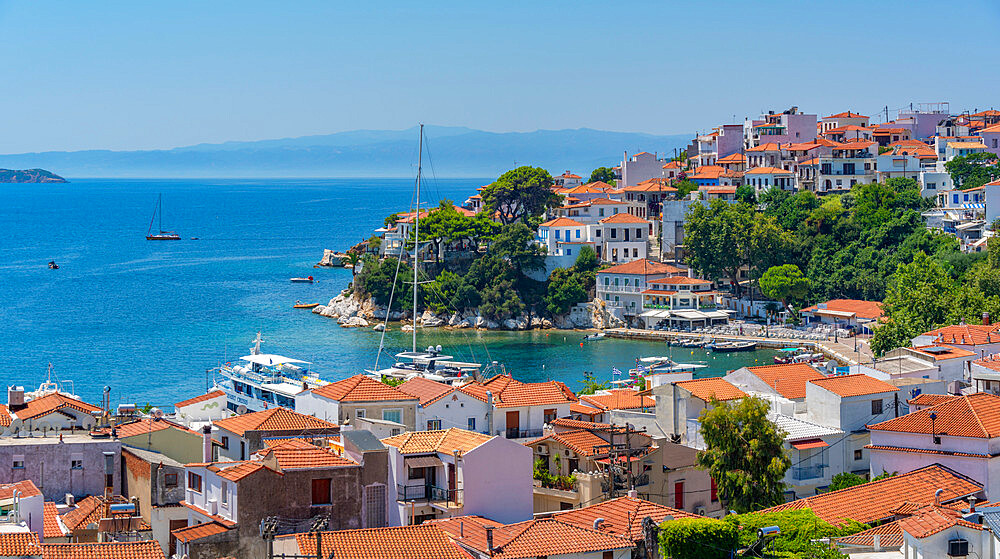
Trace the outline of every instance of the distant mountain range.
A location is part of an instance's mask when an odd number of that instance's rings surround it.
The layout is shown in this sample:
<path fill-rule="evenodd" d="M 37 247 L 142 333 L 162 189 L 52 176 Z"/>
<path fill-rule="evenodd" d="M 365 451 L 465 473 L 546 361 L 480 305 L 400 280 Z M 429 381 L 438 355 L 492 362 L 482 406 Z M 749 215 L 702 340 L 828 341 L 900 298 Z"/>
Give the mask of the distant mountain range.
<path fill-rule="evenodd" d="M 121 151 L 97 150 L 29 153 L 0 155 L 0 168 L 45 168 L 69 177 L 150 177 L 155 178 L 216 177 L 407 177 L 415 175 L 417 153 L 417 128 L 403 130 L 362 130 L 295 138 L 203 144 L 164 150 Z M 495 133 L 461 127 L 425 126 L 425 172 L 438 177 L 493 177 L 514 166 L 528 164 L 545 168 L 555 175 L 569 169 L 585 178 L 594 167 L 618 165 L 625 150 L 631 153 L 642 151 L 665 153 L 685 147 L 692 135 L 658 135 L 585 129 Z"/>

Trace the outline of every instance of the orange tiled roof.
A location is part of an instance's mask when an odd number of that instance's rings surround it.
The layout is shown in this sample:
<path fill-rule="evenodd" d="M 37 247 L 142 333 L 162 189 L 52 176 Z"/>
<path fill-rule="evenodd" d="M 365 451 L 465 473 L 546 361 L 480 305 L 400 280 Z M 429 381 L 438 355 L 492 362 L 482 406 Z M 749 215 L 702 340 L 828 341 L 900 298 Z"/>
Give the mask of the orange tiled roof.
<path fill-rule="evenodd" d="M 608 442 L 595 434 L 591 431 L 584 429 L 572 431 L 567 431 L 560 433 L 553 433 L 528 442 L 522 443 L 526 446 L 533 446 L 544 441 L 549 440 L 556 441 L 571 449 L 581 455 L 590 457 L 608 453 L 604 448 L 599 452 L 594 448 L 604 445 L 608 445 Z"/>
<path fill-rule="evenodd" d="M 805 385 L 807 381 L 825 378 L 823 374 L 808 364 L 804 363 L 784 364 L 760 366 L 746 368 L 752 373 L 774 389 L 785 398 L 794 399 L 805 397 Z"/>
<path fill-rule="evenodd" d="M 935 413 L 934 429 L 939 434 L 964 437 L 985 438 L 1000 437 L 1000 396 L 984 393 L 975 393 L 970 395 L 958 397 L 940 404 L 869 426 L 870 430 L 912 433 L 931 433 L 932 426 L 931 413 Z"/>
<path fill-rule="evenodd" d="M 897 392 L 898 388 L 884 381 L 860 373 L 845 375 L 833 376 L 811 380 L 809 382 L 836 394 L 842 397 L 860 396 L 891 392 Z"/>
<path fill-rule="evenodd" d="M 982 485 L 939 464 L 934 464 L 907 473 L 847 488 L 797 500 L 770 508 L 765 511 L 775 511 L 808 508 L 820 518 L 833 524 L 839 524 L 848 519 L 852 519 L 862 523 L 873 523 L 893 518 L 893 510 L 905 501 L 934 503 L 936 490 L 943 489 L 940 502 L 949 503 L 979 493 L 982 489 Z"/>
<path fill-rule="evenodd" d="M 683 168 L 683 164 L 681 162 L 677 161 L 672 161 L 667 163 L 662 166 L 663 169 L 681 169 Z"/>
<path fill-rule="evenodd" d="M 900 529 L 918 539 L 925 538 L 955 526 L 978 530 L 987 529 L 982 525 L 964 520 L 959 512 L 945 507 L 930 505 L 922 508 L 911 516 L 899 520 Z"/>
<path fill-rule="evenodd" d="M 218 397 L 226 395 L 222 390 L 214 390 L 202 395 L 178 402 L 174 404 L 174 408 L 187 406 Z"/>
<path fill-rule="evenodd" d="M 750 152 L 757 152 L 776 151 L 780 151 L 780 144 L 773 142 L 768 142 L 754 147 L 749 148 L 745 151 Z"/>
<path fill-rule="evenodd" d="M 565 217 L 559 217 L 540 224 L 539 227 L 569 227 L 578 226 L 582 227 L 584 224 L 569 218 Z"/>
<path fill-rule="evenodd" d="M 998 334 L 998 329 L 1000 329 L 1000 325 L 996 324 L 990 325 L 953 325 L 947 326 L 930 331 L 923 334 L 925 336 L 935 336 L 935 342 L 952 345 L 977 345 L 994 343 L 993 336 Z M 997 341 L 1000 342 L 1000 335 Z"/>
<path fill-rule="evenodd" d="M 941 395 L 937 394 L 921 394 L 907 401 L 908 404 L 912 405 L 931 406 L 950 401 L 960 396 L 957 396 L 946 394 Z"/>
<path fill-rule="evenodd" d="M 381 440 L 384 444 L 398 448 L 401 454 L 417 454 L 437 452 L 451 454 L 456 450 L 463 452 L 468 452 L 493 438 L 489 435 L 474 432 L 456 428 L 451 428 L 444 430 L 408 432 Z"/>
<path fill-rule="evenodd" d="M 600 273 L 643 275 L 656 274 L 670 274 L 683 273 L 684 270 L 669 264 L 652 261 L 644 258 L 626 263 L 617 265 L 597 272 Z"/>
<path fill-rule="evenodd" d="M 116 431 L 119 438 L 125 438 L 140 435 L 145 435 L 171 428 L 197 436 L 201 436 L 198 433 L 184 426 L 165 419 L 142 418 L 133 422 L 116 426 Z"/>
<path fill-rule="evenodd" d="M 608 390 L 609 394 L 597 394 L 580 396 L 580 400 L 602 410 L 622 410 L 655 408 L 655 400 L 647 396 L 641 396 L 638 391 L 626 388 Z"/>
<path fill-rule="evenodd" d="M 276 407 L 271 409 L 258 412 L 249 413 L 215 421 L 214 425 L 240 436 L 249 431 L 268 431 L 318 429 L 335 429 L 337 425 L 317 418 L 299 413 L 280 407 Z"/>
<path fill-rule="evenodd" d="M 39 545 L 38 535 L 33 532 L 5 532 L 0 534 L 0 556 L 9 557 L 17 557 L 36 556 L 41 555 L 41 549 Z"/>
<path fill-rule="evenodd" d="M 746 396 L 744 392 L 734 385 L 720 377 L 709 377 L 711 378 L 696 379 L 688 381 L 682 381 L 674 384 L 689 391 L 695 397 L 707 402 L 711 400 L 713 396 L 720 401 L 726 401 L 740 399 Z"/>
<path fill-rule="evenodd" d="M 818 305 L 814 305 L 801 310 L 801 312 L 814 312 L 818 310 L 828 310 L 840 312 L 850 312 L 861 318 L 870 319 L 875 319 L 883 316 L 882 303 L 875 301 L 870 301 L 847 299 L 835 299 L 825 302 L 826 309 L 819 309 Z"/>
<path fill-rule="evenodd" d="M 8 409 L 6 405 L 0 404 L 0 427 L 9 427 L 12 421 L 12 418 Z"/>
<path fill-rule="evenodd" d="M 418 399 L 397 389 L 389 386 L 362 374 L 359 374 L 312 390 L 314 394 L 333 400 L 344 402 L 417 400 Z"/>
<path fill-rule="evenodd" d="M 0 485 L 0 499 L 11 499 L 15 490 L 20 491 L 22 497 L 29 497 L 43 495 L 37 487 L 31 480 L 24 480 L 18 482 Z"/>
<path fill-rule="evenodd" d="M 787 170 L 775 167 L 756 167 L 746 172 L 747 175 L 754 174 L 792 174 L 792 172 Z"/>
<path fill-rule="evenodd" d="M 932 345 L 917 346 L 910 349 L 930 357 L 936 361 L 948 359 L 969 357 L 977 355 L 975 352 L 942 344 L 930 344 Z M 930 348 L 944 348 L 946 351 L 931 352 L 926 350 Z"/>
<path fill-rule="evenodd" d="M 67 536 L 69 532 L 61 525 L 58 511 L 56 503 L 52 502 L 43 502 L 43 537 L 47 539 Z"/>
<path fill-rule="evenodd" d="M 79 529 L 84 531 L 89 525 L 98 523 L 100 519 L 105 517 L 105 498 L 102 496 L 89 496 L 78 502 L 76 508 L 68 512 L 61 517 L 64 524 L 70 532 L 75 532 Z M 117 495 L 111 498 L 111 504 L 125 504 L 129 502 L 125 497 Z M 143 521 L 140 526 L 140 530 L 151 530 L 150 526 Z"/>
<path fill-rule="evenodd" d="M 848 111 L 843 112 L 827 116 L 823 119 L 842 118 L 869 118 L 866 116 L 862 115 Z"/>
<path fill-rule="evenodd" d="M 470 559 L 465 551 L 452 541 L 436 523 L 425 523 L 421 525 L 332 531 L 321 533 L 323 553 L 331 553 L 338 559 Z M 309 555 L 316 555 L 316 535 L 310 534 L 295 534 L 300 554 Z"/>
<path fill-rule="evenodd" d="M 526 521 L 506 526 L 501 530 L 499 542 L 496 538 L 493 556 L 502 559 L 536 558 L 542 556 L 565 555 L 630 548 L 634 546 L 634 542 L 626 538 L 609 534 L 589 528 L 561 521 L 555 518 Z"/>
<path fill-rule="evenodd" d="M 904 540 L 903 533 L 898 521 L 893 521 L 849 536 L 836 538 L 836 543 L 852 546 L 857 546 L 870 547 L 874 546 L 874 536 L 879 534 L 880 540 L 880 546 L 883 548 L 902 547 Z"/>
<path fill-rule="evenodd" d="M 310 469 L 318 469 L 359 466 L 354 461 L 336 454 L 331 450 L 315 446 L 303 441 L 297 441 L 269 447 L 261 453 L 264 458 L 273 456 L 279 468 L 283 470 Z"/>
<path fill-rule="evenodd" d="M 412 396 L 419 398 L 419 405 L 425 406 L 433 402 L 454 391 L 455 388 L 446 384 L 418 376 L 417 376 L 397 386 L 398 389 Z"/>
<path fill-rule="evenodd" d="M 25 420 L 37 418 L 62 409 L 69 408 L 89 414 L 96 411 L 100 411 L 100 408 L 79 400 L 72 398 L 60 393 L 52 393 L 41 397 L 29 400 L 24 407 L 13 413 L 18 419 Z"/>
<path fill-rule="evenodd" d="M 558 418 L 553 420 L 549 423 L 550 425 L 570 428 L 575 429 L 602 430 L 612 429 L 613 425 L 606 423 L 600 423 L 563 418 Z M 601 410 L 590 408 L 594 411 L 600 413 Z"/>
<path fill-rule="evenodd" d="M 242 461 L 240 462 L 217 462 L 208 466 L 209 470 L 216 472 L 219 477 L 230 481 L 237 482 L 259 471 L 264 470 L 274 471 L 265 466 L 261 461 Z"/>
<path fill-rule="evenodd" d="M 183 543 L 187 543 L 199 539 L 227 532 L 231 529 L 214 521 L 193 525 L 178 529 L 172 530 L 171 534 Z"/>
<path fill-rule="evenodd" d="M 495 407 L 500 408 L 566 404 L 578 401 L 577 397 L 564 383 L 557 381 L 552 381 L 533 383 L 523 383 L 514 379 L 507 375 L 498 375 L 485 382 L 474 381 L 462 386 L 459 390 L 482 401 L 487 401 L 486 392 L 492 392 Z"/>
<path fill-rule="evenodd" d="M 627 538 L 635 542 L 643 539 L 642 520 L 649 515 L 658 525 L 668 516 L 674 518 L 703 518 L 695 514 L 636 498 L 625 496 L 578 509 L 556 513 L 553 517 L 562 522 L 593 529 L 595 519 L 603 519 L 597 529 L 602 532 Z"/>
<path fill-rule="evenodd" d="M 741 153 L 737 152 L 725 157 L 718 159 L 716 163 L 719 164 L 738 164 L 746 162 L 746 156 Z"/>
<path fill-rule="evenodd" d="M 584 415 L 588 415 L 592 417 L 599 414 L 603 413 L 602 410 L 585 405 L 580 403 L 575 402 L 570 404 L 570 412 Z"/>
<path fill-rule="evenodd" d="M 143 540 L 145 541 L 127 542 L 77 543 L 63 543 L 41 544 L 42 550 L 42 559 L 165 559 L 159 543 L 154 540 Z"/>
<path fill-rule="evenodd" d="M 611 216 L 601 219 L 599 223 L 612 224 L 649 224 L 648 220 L 624 212 L 620 212 Z"/>

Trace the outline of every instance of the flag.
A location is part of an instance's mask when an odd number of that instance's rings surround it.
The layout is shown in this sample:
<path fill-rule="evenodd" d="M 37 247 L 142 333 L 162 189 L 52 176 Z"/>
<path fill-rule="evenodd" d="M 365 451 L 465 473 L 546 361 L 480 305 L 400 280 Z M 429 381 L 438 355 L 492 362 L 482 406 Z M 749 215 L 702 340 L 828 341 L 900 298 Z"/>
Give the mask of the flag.
<path fill-rule="evenodd" d="M 621 376 L 622 374 L 622 373 L 617 367 L 613 367 L 613 375 Z"/>

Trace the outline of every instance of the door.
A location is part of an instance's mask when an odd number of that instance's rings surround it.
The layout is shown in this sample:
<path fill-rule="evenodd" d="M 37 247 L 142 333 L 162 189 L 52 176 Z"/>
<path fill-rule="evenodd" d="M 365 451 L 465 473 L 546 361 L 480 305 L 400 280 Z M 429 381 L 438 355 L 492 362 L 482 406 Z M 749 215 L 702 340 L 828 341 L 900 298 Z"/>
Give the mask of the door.
<path fill-rule="evenodd" d="M 519 438 L 519 411 L 508 411 L 506 414 L 506 418 L 507 438 Z"/>
<path fill-rule="evenodd" d="M 181 519 L 177 520 L 169 520 L 169 529 L 171 533 L 169 538 L 168 550 L 171 557 L 176 553 L 176 545 L 177 541 L 175 536 L 172 533 L 175 530 L 187 527 L 187 519 Z"/>
<path fill-rule="evenodd" d="M 680 481 L 674 483 L 674 508 L 676 509 L 683 510 L 684 506 L 684 481 Z"/>
<path fill-rule="evenodd" d="M 448 489 L 449 493 L 448 497 L 448 501 L 454 502 L 458 502 L 456 491 L 457 487 L 457 481 L 456 476 L 457 476 L 455 464 L 449 463 L 447 468 L 448 482 Z"/>

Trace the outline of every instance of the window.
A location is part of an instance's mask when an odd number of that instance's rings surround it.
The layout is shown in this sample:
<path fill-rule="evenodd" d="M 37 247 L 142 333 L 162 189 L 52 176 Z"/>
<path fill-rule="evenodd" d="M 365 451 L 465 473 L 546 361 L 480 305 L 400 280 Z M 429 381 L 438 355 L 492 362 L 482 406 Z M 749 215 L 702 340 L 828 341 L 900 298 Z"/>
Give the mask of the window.
<path fill-rule="evenodd" d="M 595 235 L 595 237 L 600 238 L 601 236 L 601 230 L 599 229 L 595 229 L 594 233 Z"/>
<path fill-rule="evenodd" d="M 610 238 L 615 239 L 616 237 L 616 232 L 617 230 L 615 228 L 611 228 L 610 231 Z"/>
<path fill-rule="evenodd" d="M 557 409 L 545 409 L 543 413 L 545 423 L 549 423 L 557 418 Z"/>
<path fill-rule="evenodd" d="M 24 469 L 25 466 L 24 461 L 24 455 L 14 455 L 12 462 L 12 469 Z"/>
<path fill-rule="evenodd" d="M 607 286 L 608 286 L 610 282 L 610 278 L 607 276 L 605 276 L 604 279 L 604 285 Z"/>
<path fill-rule="evenodd" d="M 576 229 L 575 232 L 575 238 L 579 239 L 581 236 L 581 231 L 580 229 Z"/>
<path fill-rule="evenodd" d="M 573 255 L 572 249 L 567 248 L 566 251 L 566 255 L 568 256 L 572 256 L 572 253 Z"/>
<path fill-rule="evenodd" d="M 603 212 L 605 212 L 604 208 L 600 208 L 599 211 L 599 217 L 604 217 L 605 213 Z M 997 140 L 994 140 L 994 144 L 996 141 Z M 995 145 L 994 147 L 996 147 Z"/>
<path fill-rule="evenodd" d="M 428 420 L 427 423 L 427 430 L 440 430 L 441 428 L 441 420 L 437 419 L 435 420 Z"/>
<path fill-rule="evenodd" d="M 633 248 L 633 256 L 634 258 L 638 258 L 638 250 L 637 248 Z"/>
<path fill-rule="evenodd" d="M 188 472 L 188 481 L 187 485 L 189 490 L 201 493 L 202 489 L 202 480 L 201 476 L 192 472 Z"/>
<path fill-rule="evenodd" d="M 178 481 L 176 473 L 166 473 L 164 477 L 164 483 L 167 488 L 173 488 L 177 487 Z"/>
<path fill-rule="evenodd" d="M 222 436 L 221 439 L 221 446 L 224 450 L 229 448 L 229 437 L 227 436 Z"/>
<path fill-rule="evenodd" d="M 70 467 L 74 470 L 82 470 L 83 468 L 83 460 L 81 459 L 72 459 Z"/>
<path fill-rule="evenodd" d="M 473 431 L 475 431 L 476 427 L 476 419 L 475 417 L 472 417 L 468 418 L 468 430 Z"/>
<path fill-rule="evenodd" d="M 221 498 L 220 500 L 223 505 L 228 505 L 229 501 L 229 497 L 228 484 L 226 481 L 222 481 L 220 489 Z"/>
<path fill-rule="evenodd" d="M 636 228 L 635 233 L 636 240 L 637 239 L 641 239 L 642 233 L 642 228 Z"/>
<path fill-rule="evenodd" d="M 560 231 L 559 229 L 555 229 L 555 239 L 558 240 L 560 239 Z"/>
<path fill-rule="evenodd" d="M 365 418 L 366 416 L 366 410 L 364 409 L 357 409 L 355 412 L 356 418 Z"/>
<path fill-rule="evenodd" d="M 614 551 L 604 551 L 602 555 L 602 559 L 613 559 L 614 555 Z"/>
<path fill-rule="evenodd" d="M 402 410 L 397 408 L 398 409 L 386 409 L 382 411 L 382 420 L 386 421 L 390 421 L 398 423 L 402 423 Z"/>
<path fill-rule="evenodd" d="M 417 479 L 425 479 L 425 468 L 421 467 L 409 467 L 408 479 L 412 480 Z"/>
<path fill-rule="evenodd" d="M 327 505 L 331 504 L 331 478 L 319 478 L 312 480 L 312 505 Z"/>
<path fill-rule="evenodd" d="M 860 449 L 854 451 L 854 460 L 858 461 L 863 459 L 863 451 Z"/>
<path fill-rule="evenodd" d="M 879 415 L 883 413 L 883 403 L 882 399 L 872 400 L 871 407 L 872 415 Z"/>

